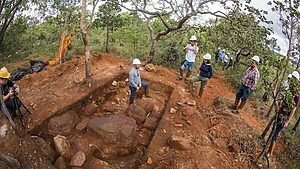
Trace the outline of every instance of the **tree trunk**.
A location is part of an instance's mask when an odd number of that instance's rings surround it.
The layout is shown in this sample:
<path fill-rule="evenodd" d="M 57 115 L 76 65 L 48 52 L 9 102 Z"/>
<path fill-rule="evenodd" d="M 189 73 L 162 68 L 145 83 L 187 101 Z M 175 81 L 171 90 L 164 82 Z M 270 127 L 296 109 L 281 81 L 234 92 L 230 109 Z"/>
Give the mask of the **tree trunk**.
<path fill-rule="evenodd" d="M 106 37 L 105 50 L 107 54 L 109 52 L 108 48 L 109 42 L 109 27 L 110 26 L 106 25 Z"/>
<path fill-rule="evenodd" d="M 150 53 L 149 51 L 149 55 L 150 59 L 149 57 L 150 60 L 148 61 L 152 62 L 153 60 L 154 55 L 155 55 L 157 43 L 159 41 L 156 39 L 152 39 Z"/>
<path fill-rule="evenodd" d="M 11 168 L 15 169 L 19 169 L 21 166 L 18 160 L 9 156 L 5 155 L 1 153 L 0 154 L 0 164 L 3 164 L 9 166 Z"/>
<path fill-rule="evenodd" d="M 82 8 L 80 22 L 80 26 L 83 42 L 84 46 L 85 60 L 85 67 L 86 77 L 86 81 L 89 87 L 91 87 L 92 83 L 91 74 L 90 57 L 90 47 L 88 33 L 88 27 L 85 20 L 86 18 L 86 0 L 82 0 Z"/>

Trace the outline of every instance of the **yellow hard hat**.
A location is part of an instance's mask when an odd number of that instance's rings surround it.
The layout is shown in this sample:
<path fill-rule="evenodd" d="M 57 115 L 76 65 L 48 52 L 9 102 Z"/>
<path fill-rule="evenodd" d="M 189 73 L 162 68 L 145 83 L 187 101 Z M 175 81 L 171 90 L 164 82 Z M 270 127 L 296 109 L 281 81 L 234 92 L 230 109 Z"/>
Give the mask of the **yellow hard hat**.
<path fill-rule="evenodd" d="M 10 77 L 10 73 L 8 71 L 6 67 L 4 67 L 0 69 L 0 78 L 2 78 L 6 79 Z"/>

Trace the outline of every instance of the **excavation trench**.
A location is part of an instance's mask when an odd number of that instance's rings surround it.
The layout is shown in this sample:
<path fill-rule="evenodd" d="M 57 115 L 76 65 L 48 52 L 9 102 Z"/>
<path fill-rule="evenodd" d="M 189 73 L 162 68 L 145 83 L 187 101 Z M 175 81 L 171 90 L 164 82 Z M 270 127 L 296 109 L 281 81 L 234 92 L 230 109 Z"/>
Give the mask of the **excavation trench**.
<path fill-rule="evenodd" d="M 138 168 L 142 163 L 143 156 L 147 150 L 149 145 L 163 115 L 167 104 L 173 91 L 173 88 L 158 82 L 150 81 L 146 79 L 150 84 L 150 91 L 152 98 L 141 97 L 141 93 L 138 94 L 137 104 L 128 106 L 129 89 L 127 85 L 127 74 L 122 73 L 78 101 L 62 109 L 44 121 L 41 125 L 37 126 L 31 131 L 31 135 L 37 138 L 41 138 L 55 151 L 55 158 L 51 161 L 54 165 L 56 159 L 64 159 L 68 165 L 73 156 L 79 151 L 84 152 L 86 159 L 83 165 L 84 168 L 90 168 L 91 166 L 104 167 L 103 165 L 108 165 L 114 168 Z"/>

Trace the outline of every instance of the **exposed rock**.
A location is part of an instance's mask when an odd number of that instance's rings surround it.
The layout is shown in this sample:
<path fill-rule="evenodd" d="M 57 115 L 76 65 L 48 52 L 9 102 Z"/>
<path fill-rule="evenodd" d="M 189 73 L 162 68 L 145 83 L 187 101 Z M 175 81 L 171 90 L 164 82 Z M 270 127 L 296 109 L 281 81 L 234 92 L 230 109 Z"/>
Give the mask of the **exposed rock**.
<path fill-rule="evenodd" d="M 61 157 L 61 156 L 57 158 L 55 162 L 55 164 L 54 164 L 57 169 L 66 169 L 67 168 L 66 163 L 63 157 Z"/>
<path fill-rule="evenodd" d="M 0 138 L 6 137 L 5 136 L 8 130 L 8 126 L 6 123 L 0 126 Z"/>
<path fill-rule="evenodd" d="M 115 81 L 113 81 L 112 84 L 112 86 L 116 86 L 115 87 L 119 84 Z"/>
<path fill-rule="evenodd" d="M 115 168 L 106 162 L 97 158 L 93 157 L 91 157 L 90 160 L 89 160 L 84 164 L 84 168 L 91 169 L 113 169 Z"/>
<path fill-rule="evenodd" d="M 154 108 L 154 104 L 151 100 L 147 99 L 139 99 L 141 100 L 137 100 L 137 105 L 141 106 L 145 111 L 146 113 L 150 113 Z"/>
<path fill-rule="evenodd" d="M 173 125 L 176 127 L 183 127 L 183 124 L 181 123 L 177 123 Z"/>
<path fill-rule="evenodd" d="M 191 106 L 195 106 L 196 105 L 196 101 L 194 100 L 189 100 L 188 99 L 187 104 Z"/>
<path fill-rule="evenodd" d="M 76 124 L 78 123 L 79 119 L 76 113 L 74 112 L 70 112 L 57 116 L 54 117 L 49 120 L 48 127 L 49 133 L 53 135 L 62 134 L 69 134 Z"/>
<path fill-rule="evenodd" d="M 83 165 L 86 159 L 85 153 L 81 151 L 78 151 L 72 158 L 69 165 L 71 166 L 80 167 Z"/>
<path fill-rule="evenodd" d="M 147 162 L 147 164 L 151 165 L 153 162 L 151 158 L 152 157 L 148 157 Z"/>
<path fill-rule="evenodd" d="M 150 130 L 143 128 L 138 135 L 138 140 L 139 144 L 146 145 L 144 146 L 149 145 L 150 141 L 151 141 L 153 132 Z"/>
<path fill-rule="evenodd" d="M 150 72 L 154 72 L 156 70 L 154 65 L 152 64 L 149 64 L 145 65 L 145 67 L 146 71 Z"/>
<path fill-rule="evenodd" d="M 187 150 L 191 148 L 192 148 L 191 145 L 190 140 L 187 139 L 179 136 L 173 135 L 172 135 L 169 141 L 169 145 L 173 148 L 179 150 Z"/>
<path fill-rule="evenodd" d="M 86 106 L 85 111 L 83 111 L 83 115 L 89 116 L 97 112 L 97 111 L 99 107 L 98 105 L 94 103 L 90 103 L 90 104 Z"/>
<path fill-rule="evenodd" d="M 57 152 L 62 156 L 63 156 L 68 153 L 70 148 L 70 144 L 67 142 L 66 137 L 61 135 L 58 135 L 53 138 L 55 147 Z"/>
<path fill-rule="evenodd" d="M 148 129 L 155 130 L 158 124 L 158 119 L 153 117 L 148 117 L 147 119 L 146 117 L 145 124 L 144 122 L 143 127 L 147 128 Z"/>
<path fill-rule="evenodd" d="M 173 114 L 177 112 L 177 110 L 173 108 L 170 109 L 170 114 Z"/>
<path fill-rule="evenodd" d="M 137 126 L 135 120 L 126 116 L 112 115 L 108 117 L 98 117 L 91 119 L 88 123 L 88 133 L 93 136 L 102 140 L 104 143 L 109 144 L 121 144 L 118 146 L 123 147 L 129 147 L 133 144 L 136 133 Z"/>
<path fill-rule="evenodd" d="M 88 118 L 83 119 L 80 123 L 79 122 L 76 126 L 76 129 L 80 131 L 85 130 L 87 126 L 87 124 L 90 119 Z"/>
<path fill-rule="evenodd" d="M 144 121 L 147 115 L 146 111 L 141 106 L 132 104 L 133 105 L 130 105 L 128 113 L 128 115 L 136 120 L 137 124 L 142 124 Z"/>
<path fill-rule="evenodd" d="M 47 144 L 47 142 L 43 139 L 39 137 L 38 137 L 34 139 L 35 144 L 36 142 L 37 147 L 39 147 L 40 152 L 44 157 L 48 158 L 51 162 L 52 164 L 55 160 L 55 152 L 49 144 Z"/>
<path fill-rule="evenodd" d="M 107 101 L 103 103 L 102 106 L 102 110 L 105 112 L 116 112 L 118 110 L 117 103 L 112 101 Z"/>
<path fill-rule="evenodd" d="M 121 88 L 123 88 L 127 87 L 127 82 L 123 81 L 119 81 L 118 83 Z"/>
<path fill-rule="evenodd" d="M 199 114 L 199 111 L 196 109 L 192 107 L 188 106 L 183 106 L 182 108 L 181 106 L 181 110 L 183 114 L 183 115 L 187 116 L 191 116 L 195 114 Z"/>

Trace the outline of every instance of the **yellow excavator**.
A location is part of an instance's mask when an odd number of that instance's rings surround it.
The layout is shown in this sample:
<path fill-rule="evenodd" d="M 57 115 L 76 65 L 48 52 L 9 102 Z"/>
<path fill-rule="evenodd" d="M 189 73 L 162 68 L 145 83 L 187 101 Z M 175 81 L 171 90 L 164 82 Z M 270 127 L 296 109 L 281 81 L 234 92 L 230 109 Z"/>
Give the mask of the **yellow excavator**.
<path fill-rule="evenodd" d="M 51 60 L 48 62 L 50 66 L 51 65 L 61 64 L 64 58 L 68 47 L 72 40 L 72 38 L 74 34 L 74 32 L 72 32 L 68 34 L 68 32 L 66 31 L 64 31 L 61 36 L 58 51 L 55 57 L 55 60 Z"/>

